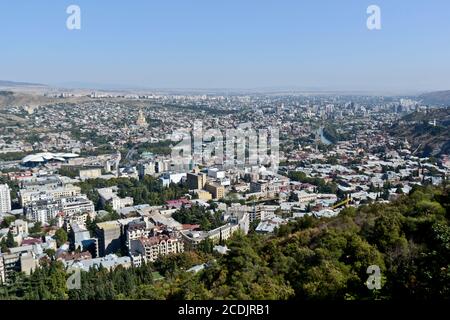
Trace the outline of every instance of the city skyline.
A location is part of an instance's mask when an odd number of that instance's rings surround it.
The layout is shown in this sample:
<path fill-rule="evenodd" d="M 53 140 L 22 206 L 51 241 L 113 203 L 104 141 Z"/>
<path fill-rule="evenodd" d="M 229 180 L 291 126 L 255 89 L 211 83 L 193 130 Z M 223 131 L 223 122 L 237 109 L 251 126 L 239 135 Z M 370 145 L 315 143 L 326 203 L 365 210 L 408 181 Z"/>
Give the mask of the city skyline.
<path fill-rule="evenodd" d="M 1 315 L 17 311 L 16 302 L 58 300 L 83 308 L 90 305 L 105 318 L 105 311 L 113 310 L 115 317 L 130 317 L 138 308 L 154 316 L 185 318 L 280 318 L 281 313 L 304 315 L 310 301 L 315 319 L 325 310 L 359 315 L 387 304 L 397 306 L 403 318 L 416 307 L 430 314 L 438 300 L 450 300 L 450 82 L 449 1 L 330 0 L 312 1 L 300 0 L 158 1 L 19 0 L 12 3 L 0 2 L 0 37 L 4 46 L 0 52 L 0 293 Z M 34 302 L 29 314 L 59 314 L 54 303 L 40 307 Z M 401 301 L 434 302 L 429 307 L 421 303 L 406 308 Z M 63 320 L 68 307 L 61 302 Z M 124 307 L 110 302 L 127 300 Z M 331 301 L 331 308 L 319 305 Z"/>

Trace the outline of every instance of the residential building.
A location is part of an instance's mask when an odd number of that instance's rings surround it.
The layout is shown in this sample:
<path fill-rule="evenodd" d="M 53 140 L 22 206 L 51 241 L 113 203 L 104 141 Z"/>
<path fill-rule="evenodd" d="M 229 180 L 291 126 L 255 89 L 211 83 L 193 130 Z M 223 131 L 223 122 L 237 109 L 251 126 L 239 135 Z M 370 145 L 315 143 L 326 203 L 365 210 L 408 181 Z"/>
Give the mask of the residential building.
<path fill-rule="evenodd" d="M 89 213 L 87 214 L 94 213 L 95 211 L 94 203 L 85 196 L 78 196 L 76 197 L 70 197 L 61 199 L 62 209 L 63 214 L 66 216 L 70 216 L 78 214 Z"/>
<path fill-rule="evenodd" d="M 52 199 L 56 200 L 64 198 L 75 197 L 79 196 L 81 193 L 80 187 L 72 185 L 65 185 L 63 186 L 51 187 L 45 186 L 41 188 L 35 189 L 21 189 L 19 195 L 21 203 L 21 206 L 24 207 L 31 203 L 36 201 Z"/>
<path fill-rule="evenodd" d="M 0 285 L 6 282 L 5 270 L 4 265 L 3 255 L 4 254 L 0 253 Z"/>
<path fill-rule="evenodd" d="M 59 214 L 69 217 L 73 215 L 87 213 L 91 213 L 95 212 L 94 204 L 85 196 L 75 196 L 77 197 L 72 197 L 56 199 L 50 199 L 34 201 L 28 204 L 24 208 L 24 212 L 28 220 L 36 222 L 40 222 L 43 224 L 47 224 Z"/>
<path fill-rule="evenodd" d="M 25 273 L 26 275 L 30 275 L 39 266 L 39 262 L 38 260 L 31 251 L 27 251 L 29 252 L 22 253 L 20 257 L 20 266 L 21 272 Z"/>
<path fill-rule="evenodd" d="M 184 172 L 180 173 L 166 172 L 159 178 L 161 182 L 162 182 L 164 187 L 166 187 L 170 185 L 172 183 L 178 184 L 179 183 L 184 179 L 185 179 L 187 175 Z"/>
<path fill-rule="evenodd" d="M 102 171 L 101 168 L 93 168 L 89 169 L 84 169 L 79 171 L 79 176 L 81 180 L 92 179 L 98 178 L 102 175 Z"/>
<path fill-rule="evenodd" d="M 133 206 L 134 202 L 133 198 L 131 197 L 120 198 L 117 194 L 118 191 L 118 187 L 111 187 L 109 188 L 102 188 L 97 190 L 99 194 L 100 198 L 101 201 L 103 205 L 108 204 L 110 204 L 115 211 L 119 212 L 122 208 L 130 206 Z"/>
<path fill-rule="evenodd" d="M 16 219 L 16 220 L 12 222 L 10 226 L 10 231 L 11 229 L 14 236 L 23 235 L 27 235 L 28 233 L 28 223 L 25 221 L 21 219 Z"/>
<path fill-rule="evenodd" d="M 96 233 L 98 238 L 98 242 L 99 256 L 103 257 L 111 253 L 117 252 L 121 247 L 121 226 L 119 222 L 115 221 L 107 221 L 109 222 L 98 223 L 97 226 Z"/>
<path fill-rule="evenodd" d="M 287 223 L 287 221 L 286 220 L 276 216 L 269 219 L 264 220 L 260 222 L 255 230 L 256 232 L 261 233 L 272 233 L 276 230 L 275 229 L 282 225 Z"/>
<path fill-rule="evenodd" d="M 220 199 L 224 198 L 225 194 L 225 190 L 224 186 L 214 183 L 208 182 L 204 187 L 204 189 L 212 194 L 213 199 Z"/>
<path fill-rule="evenodd" d="M 68 232 L 70 232 L 72 224 L 76 224 L 81 227 L 86 227 L 86 223 L 89 216 L 92 222 L 95 219 L 96 215 L 95 211 L 91 211 L 93 212 L 77 213 L 70 216 L 64 217 L 64 223 L 62 223 L 67 231 Z"/>
<path fill-rule="evenodd" d="M 144 256 L 146 260 L 152 262 L 156 260 L 159 256 L 163 256 L 173 254 L 180 253 L 184 251 L 184 245 L 182 241 L 178 238 L 174 236 L 170 236 L 166 234 L 149 237 L 145 237 L 135 240 L 131 240 L 131 251 L 134 253 L 138 253 L 143 256 Z"/>
<path fill-rule="evenodd" d="M 187 173 L 187 183 L 189 190 L 203 189 L 205 187 L 206 181 L 206 174 L 199 172 L 197 173 Z"/>
<path fill-rule="evenodd" d="M 76 269 L 80 269 L 87 272 L 92 268 L 97 268 L 101 266 L 109 270 L 112 270 L 120 266 L 124 268 L 128 268 L 132 266 L 132 262 L 130 257 L 126 256 L 122 257 L 118 257 L 117 255 L 113 254 L 106 255 L 108 256 L 98 258 L 78 260 L 63 260 L 64 263 L 67 268 Z"/>
<path fill-rule="evenodd" d="M 295 191 L 296 196 L 297 195 L 299 202 L 300 203 L 307 203 L 313 201 L 314 201 L 317 199 L 318 195 L 314 193 L 310 193 L 306 192 L 303 190 L 299 191 Z"/>
<path fill-rule="evenodd" d="M 225 177 L 225 171 L 217 169 L 218 168 L 212 168 L 208 169 L 208 176 L 209 176 L 215 179 L 224 179 Z"/>
<path fill-rule="evenodd" d="M 126 240 L 126 245 L 129 249 L 131 246 L 131 242 L 132 240 L 136 240 L 142 237 L 148 237 L 152 231 L 152 230 L 154 226 L 152 223 L 143 221 L 133 221 L 127 225 L 125 236 Z"/>
<path fill-rule="evenodd" d="M 3 184 L 1 185 L 0 186 L 0 213 L 7 213 L 11 211 L 11 204 L 10 189 L 8 185 L 7 184 Z"/>
<path fill-rule="evenodd" d="M 30 203 L 24 208 L 24 212 L 28 220 L 35 222 L 40 222 L 43 224 L 48 224 L 52 219 L 56 218 L 59 213 L 61 213 L 61 204 L 56 200 L 41 200 Z"/>
<path fill-rule="evenodd" d="M 3 273 L 5 281 L 6 283 L 13 272 L 19 272 L 21 271 L 20 262 L 20 253 L 3 253 Z"/>
<path fill-rule="evenodd" d="M 151 175 L 151 176 L 156 174 L 156 164 L 154 161 L 150 161 L 146 163 L 142 163 L 138 165 L 138 172 L 140 177 L 142 177 L 146 175 Z"/>
<path fill-rule="evenodd" d="M 212 199 L 212 194 L 210 192 L 203 190 L 194 190 L 194 192 L 198 197 L 199 200 L 205 200 L 207 201 Z"/>

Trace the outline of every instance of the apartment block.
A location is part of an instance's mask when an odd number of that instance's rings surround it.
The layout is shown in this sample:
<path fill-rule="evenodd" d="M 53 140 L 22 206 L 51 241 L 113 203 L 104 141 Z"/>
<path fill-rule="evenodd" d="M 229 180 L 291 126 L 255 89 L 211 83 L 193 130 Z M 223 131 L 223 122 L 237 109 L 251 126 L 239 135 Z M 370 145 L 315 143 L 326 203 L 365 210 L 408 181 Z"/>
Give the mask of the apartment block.
<path fill-rule="evenodd" d="M 4 283 L 5 283 L 6 279 L 5 273 L 4 262 L 2 253 L 0 253 L 0 285 Z"/>
<path fill-rule="evenodd" d="M 6 213 L 11 211 L 11 204 L 10 189 L 8 185 L 6 184 L 2 184 L 4 185 L 0 185 L 0 213 Z"/>
<path fill-rule="evenodd" d="M 20 192 L 20 199 L 22 207 L 26 207 L 29 203 L 42 200 L 54 199 L 56 200 L 69 197 L 75 197 L 80 195 L 81 191 L 80 187 L 72 185 L 66 185 L 64 186 L 59 186 L 54 188 L 44 187 L 38 190 L 32 189 L 22 189 Z"/>
<path fill-rule="evenodd" d="M 24 207 L 24 212 L 28 220 L 36 222 L 40 222 L 43 224 L 47 224 L 59 214 L 69 217 L 73 215 L 87 213 L 91 213 L 95 211 L 94 204 L 84 196 L 75 196 L 77 197 L 72 197 L 57 199 L 52 199 L 40 200 L 29 203 L 28 205 Z"/>
<path fill-rule="evenodd" d="M 109 222 L 98 223 L 96 233 L 98 238 L 98 242 L 99 256 L 102 257 L 107 255 L 113 253 L 117 252 L 121 247 L 121 224 L 117 221 L 107 221 Z"/>
<path fill-rule="evenodd" d="M 152 262 L 156 260 L 159 256 L 163 256 L 173 254 L 180 253 L 184 251 L 184 245 L 182 241 L 176 237 L 172 236 L 164 235 L 152 236 L 154 237 L 142 238 L 131 241 L 131 252 L 140 254 L 145 257 L 146 260 Z"/>
<path fill-rule="evenodd" d="M 190 190 L 203 189 L 206 183 L 206 174 L 202 173 L 198 172 L 200 173 L 187 173 L 187 183 L 188 187 Z"/>
<path fill-rule="evenodd" d="M 134 202 L 133 198 L 129 197 L 121 198 L 117 195 L 118 189 L 117 187 L 112 187 L 108 188 L 102 188 L 97 190 L 99 194 L 100 198 L 101 201 L 103 205 L 108 204 L 110 204 L 115 211 L 119 212 L 119 210 L 125 207 L 131 206 L 135 203 Z"/>
<path fill-rule="evenodd" d="M 216 183 L 212 183 L 208 182 L 204 187 L 204 189 L 212 194 L 213 199 L 220 199 L 224 198 L 225 194 L 225 190 L 224 186 L 221 185 Z"/>

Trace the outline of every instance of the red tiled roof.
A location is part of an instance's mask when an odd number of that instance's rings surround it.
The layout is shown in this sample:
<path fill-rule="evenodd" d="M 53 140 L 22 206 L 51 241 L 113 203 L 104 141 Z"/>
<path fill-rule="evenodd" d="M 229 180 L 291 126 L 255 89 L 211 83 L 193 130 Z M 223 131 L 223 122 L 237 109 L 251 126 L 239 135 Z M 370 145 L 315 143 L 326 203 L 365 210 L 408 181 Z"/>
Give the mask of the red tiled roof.
<path fill-rule="evenodd" d="M 183 224 L 182 227 L 183 230 L 194 230 L 200 228 L 200 225 L 196 224 Z"/>
<path fill-rule="evenodd" d="M 22 246 L 29 245 L 38 244 L 42 243 L 42 240 L 37 238 L 27 238 L 29 239 L 24 239 L 22 242 Z"/>

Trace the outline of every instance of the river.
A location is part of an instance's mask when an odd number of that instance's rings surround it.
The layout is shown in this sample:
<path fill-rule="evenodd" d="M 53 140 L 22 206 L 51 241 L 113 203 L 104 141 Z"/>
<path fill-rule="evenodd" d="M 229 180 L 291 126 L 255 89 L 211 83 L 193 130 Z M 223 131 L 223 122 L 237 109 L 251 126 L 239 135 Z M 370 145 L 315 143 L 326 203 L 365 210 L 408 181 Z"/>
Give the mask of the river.
<path fill-rule="evenodd" d="M 325 137 L 323 131 L 323 127 L 320 127 L 317 131 L 317 132 L 320 136 L 321 142 L 326 145 L 330 145 L 333 143 Z"/>

